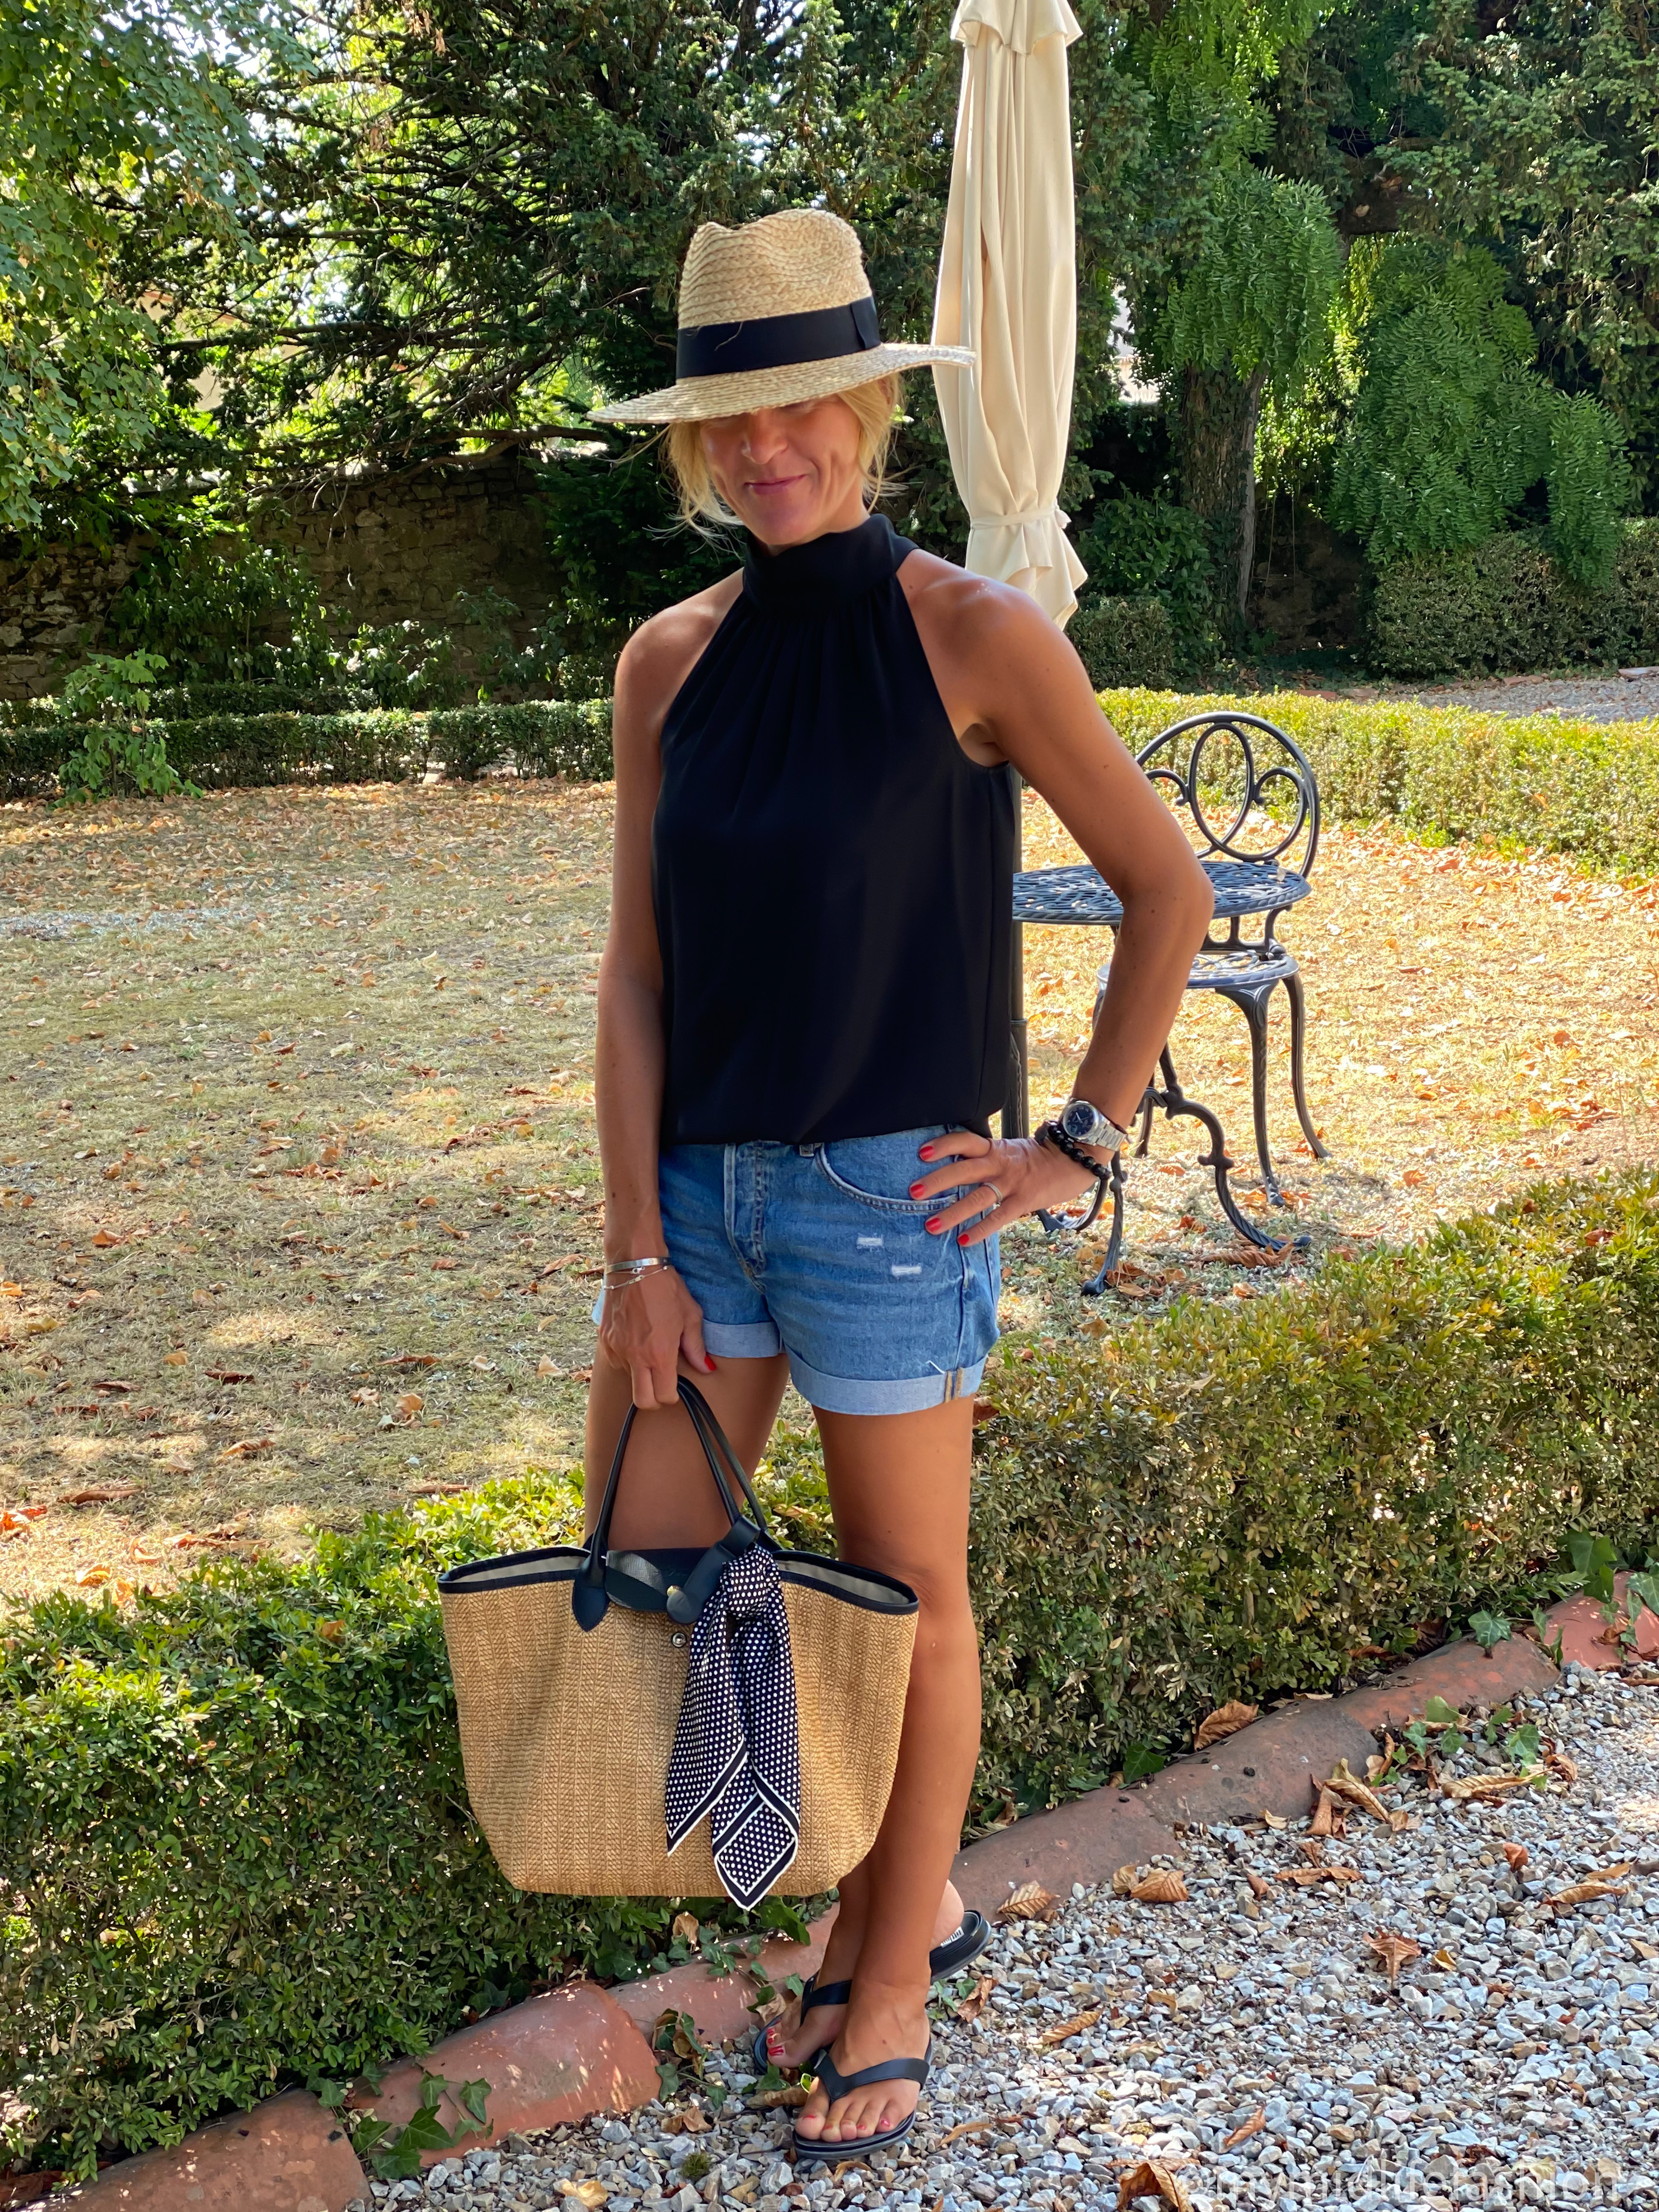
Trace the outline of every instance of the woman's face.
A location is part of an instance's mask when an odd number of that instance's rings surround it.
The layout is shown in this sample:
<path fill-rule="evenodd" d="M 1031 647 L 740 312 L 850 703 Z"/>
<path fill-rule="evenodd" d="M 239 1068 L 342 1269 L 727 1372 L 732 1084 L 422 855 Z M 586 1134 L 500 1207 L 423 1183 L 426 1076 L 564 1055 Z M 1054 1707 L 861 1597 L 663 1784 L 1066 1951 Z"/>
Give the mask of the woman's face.
<path fill-rule="evenodd" d="M 718 491 L 757 539 L 775 549 L 804 543 L 828 532 L 855 526 L 864 518 L 863 484 L 858 420 L 838 395 L 708 421 L 701 426 L 704 451 Z"/>

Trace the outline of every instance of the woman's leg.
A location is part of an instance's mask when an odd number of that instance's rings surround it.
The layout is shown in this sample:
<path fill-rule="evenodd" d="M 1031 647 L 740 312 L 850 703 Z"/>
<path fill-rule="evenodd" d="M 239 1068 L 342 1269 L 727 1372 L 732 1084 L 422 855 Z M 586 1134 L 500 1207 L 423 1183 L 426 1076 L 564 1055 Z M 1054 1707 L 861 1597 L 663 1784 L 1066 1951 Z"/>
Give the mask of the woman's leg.
<path fill-rule="evenodd" d="M 636 1414 L 619 1486 L 611 1537 L 617 1548 L 707 1546 L 723 1535 L 728 1524 L 690 1417 L 680 1405 Z M 765 1358 L 721 1358 L 714 1373 L 694 1377 L 746 1470 L 751 1471 L 764 1452 L 788 1376 L 787 1360 L 781 1353 Z M 607 1364 L 601 1353 L 596 1359 L 589 1395 L 586 1430 L 585 1510 L 589 1530 L 598 1516 L 618 1436 L 631 1399 L 629 1373 Z"/>
<path fill-rule="evenodd" d="M 967 1589 L 967 1546 L 973 1401 L 965 1397 L 921 1413 L 886 1416 L 817 1415 L 842 1556 L 894 1575 L 915 1589 L 921 1604 L 894 1787 L 878 1839 L 852 1883 L 851 1909 L 860 1920 L 852 2000 L 834 2045 L 836 2063 L 845 2074 L 900 2056 L 920 2057 L 928 2045 L 927 1957 L 944 1916 L 940 1901 L 957 1846 L 980 1736 L 978 1648 Z M 852 2093 L 830 2112 L 825 2092 L 817 2089 L 797 2118 L 802 2138 L 848 2142 L 896 2125 L 917 2103 L 916 2085 L 899 2081 Z M 853 1961 L 837 1970 L 835 1954 L 851 1952 L 852 1926 L 845 1946 L 832 1942 L 823 1978 L 844 1978 Z"/>

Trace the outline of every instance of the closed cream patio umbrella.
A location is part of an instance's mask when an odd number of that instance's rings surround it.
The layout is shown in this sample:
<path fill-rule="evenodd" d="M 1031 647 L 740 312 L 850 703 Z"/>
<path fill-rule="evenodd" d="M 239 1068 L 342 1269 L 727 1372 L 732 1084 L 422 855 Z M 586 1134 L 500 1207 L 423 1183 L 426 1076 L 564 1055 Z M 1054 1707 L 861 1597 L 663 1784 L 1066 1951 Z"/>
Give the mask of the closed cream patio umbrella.
<path fill-rule="evenodd" d="M 1076 341 L 1076 256 L 1066 46 L 1081 33 L 1066 0 L 960 0 L 951 33 L 965 49 L 948 210 L 933 320 L 933 342 L 973 348 L 978 364 L 970 374 L 934 373 L 956 484 L 970 518 L 966 568 L 1024 590 L 1060 624 L 1068 620 L 1086 573 L 1066 536 L 1066 517 L 1057 504 L 1069 434 Z"/>
<path fill-rule="evenodd" d="M 933 342 L 972 348 L 977 362 L 972 373 L 934 375 L 957 487 L 969 517 L 966 568 L 1022 589 L 1063 627 L 1087 574 L 1065 534 L 1068 519 L 1057 505 L 1069 437 L 1076 343 L 1076 263 L 1067 47 L 1081 31 L 1066 0 L 960 0 L 951 32 L 965 50 Z M 1001 1123 L 1005 1135 L 1029 1133 L 1027 1043 L 1020 928 L 1014 926 L 1011 1072 Z M 1018 780 L 1014 770 L 1017 835 L 1020 806 Z"/>

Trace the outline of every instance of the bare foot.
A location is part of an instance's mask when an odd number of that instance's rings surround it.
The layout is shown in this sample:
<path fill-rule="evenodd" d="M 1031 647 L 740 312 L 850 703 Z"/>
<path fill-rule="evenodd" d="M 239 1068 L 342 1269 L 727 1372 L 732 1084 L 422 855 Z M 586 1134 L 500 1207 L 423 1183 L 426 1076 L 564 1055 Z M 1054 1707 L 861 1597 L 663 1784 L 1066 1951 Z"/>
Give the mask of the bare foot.
<path fill-rule="evenodd" d="M 767 2027 L 767 2050 L 772 2063 L 785 2071 L 802 2068 L 840 2035 L 847 2017 L 846 2006 L 816 2005 L 804 2017 L 798 2000 Z M 847 1928 L 845 1935 L 839 1917 L 815 1978 L 821 1988 L 853 1978 L 861 1946 L 862 1929 Z M 937 1948 L 957 1932 L 963 1917 L 963 1903 L 954 1885 L 947 1881 L 935 1923 L 931 1946 Z"/>
<path fill-rule="evenodd" d="M 836 2066 L 844 2076 L 896 2057 L 922 2057 L 928 2047 L 930 2032 L 924 1993 L 859 1984 L 833 2053 Z M 796 2130 L 803 2142 L 856 2145 L 860 2141 L 896 2128 L 915 2110 L 921 2090 L 915 2081 L 884 2081 L 851 2090 L 832 2105 L 823 2084 L 818 2083 L 796 2117 Z"/>

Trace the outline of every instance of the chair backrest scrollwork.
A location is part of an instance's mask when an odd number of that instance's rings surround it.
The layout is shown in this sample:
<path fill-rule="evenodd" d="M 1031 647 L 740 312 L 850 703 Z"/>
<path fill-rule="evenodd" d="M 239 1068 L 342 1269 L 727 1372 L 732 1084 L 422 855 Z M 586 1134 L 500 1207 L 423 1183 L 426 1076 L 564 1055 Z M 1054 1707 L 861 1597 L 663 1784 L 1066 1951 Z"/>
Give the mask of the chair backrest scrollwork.
<path fill-rule="evenodd" d="M 1320 802 L 1313 767 L 1291 738 L 1265 719 L 1243 712 L 1214 710 L 1187 718 L 1161 732 L 1137 755 L 1139 763 L 1186 822 L 1198 856 L 1286 867 L 1306 878 L 1316 862 L 1320 831 Z"/>

